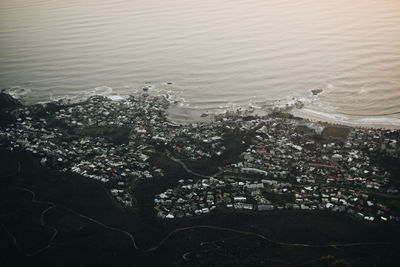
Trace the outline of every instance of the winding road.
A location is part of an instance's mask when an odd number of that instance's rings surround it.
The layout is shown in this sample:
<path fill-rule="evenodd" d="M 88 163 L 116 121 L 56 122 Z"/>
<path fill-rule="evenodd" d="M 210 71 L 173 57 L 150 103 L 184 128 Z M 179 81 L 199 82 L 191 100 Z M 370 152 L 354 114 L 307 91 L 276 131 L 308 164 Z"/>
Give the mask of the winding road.
<path fill-rule="evenodd" d="M 275 241 L 265 235 L 253 232 L 218 226 L 210 225 L 200 225 L 178 228 L 170 232 L 154 246 L 146 249 L 139 247 L 132 233 L 112 226 L 107 225 L 98 220 L 80 213 L 68 208 L 62 208 L 68 211 L 75 214 L 84 219 L 100 226 L 106 229 L 121 233 L 129 239 L 134 249 L 143 252 L 150 252 L 158 250 L 171 237 L 178 233 L 190 230 L 195 230 L 208 229 L 220 231 L 225 231 L 237 234 L 235 237 L 246 236 L 252 236 L 266 241 L 272 244 L 282 246 L 302 247 L 313 248 L 335 248 L 357 246 L 367 246 L 390 245 L 393 243 L 389 242 L 369 242 L 349 243 L 330 245 L 316 245 L 300 243 L 290 243 Z M 26 252 L 20 247 L 16 238 L 7 228 L 3 223 L 0 224 L 5 232 L 9 235 L 15 247 L 25 255 L 29 257 L 34 256 L 40 253 L 54 245 L 53 241 L 58 234 L 58 230 L 45 224 L 45 215 L 51 210 L 56 208 L 55 204 L 51 202 L 37 200 L 35 193 L 30 189 L 18 187 L 14 189 L 25 191 L 31 193 L 33 203 L 44 204 L 50 205 L 46 209 L 42 211 L 40 218 L 41 218 L 41 226 L 53 229 L 53 234 L 49 240 L 47 245 L 33 252 Z M 202 247 L 208 244 L 230 239 L 229 238 L 212 241 L 199 243 Z"/>
<path fill-rule="evenodd" d="M 172 156 L 171 152 L 168 150 L 166 150 L 167 157 L 173 161 L 181 165 L 186 172 L 196 176 L 201 177 L 207 179 L 214 178 L 224 172 L 222 171 L 221 171 L 209 176 L 197 173 L 189 169 L 186 164 L 179 159 L 176 158 Z"/>
<path fill-rule="evenodd" d="M 49 248 L 53 243 L 54 240 L 58 233 L 58 230 L 45 224 L 45 216 L 48 212 L 56 207 L 55 203 L 44 201 L 40 201 L 36 199 L 36 194 L 32 190 L 25 188 L 16 187 L 15 189 L 23 191 L 28 192 L 32 195 L 32 200 L 31 198 L 32 203 L 43 204 L 50 205 L 46 209 L 41 212 L 40 218 L 40 222 L 41 226 L 49 228 L 53 230 L 53 234 L 49 240 L 47 245 L 39 249 L 32 252 L 28 252 L 22 249 L 19 245 L 16 238 L 15 237 L 7 228 L 3 223 L 0 223 L 0 224 L 4 230 L 10 237 L 15 247 L 20 251 L 26 256 L 34 256 Z"/>

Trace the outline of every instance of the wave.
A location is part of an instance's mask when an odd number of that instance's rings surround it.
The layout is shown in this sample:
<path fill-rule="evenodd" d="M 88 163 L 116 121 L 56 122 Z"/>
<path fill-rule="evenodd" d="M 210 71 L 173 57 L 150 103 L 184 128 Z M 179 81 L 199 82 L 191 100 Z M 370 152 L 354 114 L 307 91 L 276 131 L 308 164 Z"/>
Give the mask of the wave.
<path fill-rule="evenodd" d="M 361 127 L 383 128 L 387 128 L 400 129 L 400 119 L 396 118 L 373 117 L 357 118 L 349 117 L 342 114 L 328 113 L 320 111 L 307 108 L 302 109 L 297 109 L 290 111 L 293 115 L 314 121 L 322 121 L 330 123 L 337 123 L 350 126 Z"/>
<path fill-rule="evenodd" d="M 194 122 L 201 113 L 214 114 L 221 114 L 227 112 L 249 112 L 255 114 L 267 114 L 277 109 L 289 112 L 297 116 L 318 121 L 324 121 L 334 123 L 347 124 L 353 126 L 390 127 L 400 128 L 400 119 L 391 117 L 365 116 L 334 112 L 336 108 L 330 107 L 325 103 L 320 101 L 321 97 L 333 90 L 334 85 L 328 84 L 320 91 L 316 95 L 312 92 L 318 88 L 311 88 L 308 94 L 301 96 L 293 96 L 275 100 L 261 100 L 254 97 L 246 102 L 242 101 L 240 103 L 230 102 L 222 103 L 220 102 L 216 103 L 210 102 L 210 107 L 205 107 L 203 102 L 191 102 L 186 100 L 183 96 L 184 91 L 179 88 L 175 83 L 169 81 L 156 84 L 146 82 L 141 86 L 136 86 L 140 89 L 135 89 L 131 86 L 119 87 L 115 89 L 107 85 L 98 86 L 91 90 L 76 93 L 72 95 L 56 96 L 50 95 L 49 101 L 59 101 L 66 104 L 73 103 L 78 103 L 84 101 L 90 97 L 97 95 L 105 97 L 114 101 L 120 101 L 125 99 L 131 95 L 138 95 L 145 93 L 154 96 L 163 96 L 174 108 L 175 118 L 181 109 L 182 113 L 188 114 L 186 118 L 193 116 L 190 120 Z M 27 94 L 32 93 L 30 89 L 18 85 L 2 90 L 15 98 L 20 99 Z M 330 108 L 332 112 L 327 112 Z M 40 102 L 45 104 L 45 101 Z"/>
<path fill-rule="evenodd" d="M 28 94 L 32 92 L 31 89 L 20 86 L 11 86 L 13 87 L 6 88 L 2 90 L 4 92 L 8 94 L 14 98 L 16 99 L 20 99 L 22 98 Z"/>
<path fill-rule="evenodd" d="M 108 86 L 104 86 L 106 85 L 103 86 L 95 87 L 93 93 L 96 95 L 106 96 L 111 94 L 113 92 L 113 88 Z"/>
<path fill-rule="evenodd" d="M 341 121 L 341 122 L 350 120 L 349 119 L 349 118 L 343 115 L 339 114 L 326 113 L 324 112 L 319 111 L 306 108 L 302 109 L 303 112 L 318 116 L 322 117 L 320 118 L 325 118 L 337 121 Z"/>
<path fill-rule="evenodd" d="M 400 125 L 400 119 L 396 118 L 388 118 L 374 117 L 370 117 L 368 118 L 362 118 L 357 120 L 357 121 L 362 122 L 370 123 L 381 124 L 385 124 Z"/>
<path fill-rule="evenodd" d="M 126 98 L 126 97 L 119 95 L 109 95 L 106 97 L 114 101 L 118 101 L 125 100 Z"/>

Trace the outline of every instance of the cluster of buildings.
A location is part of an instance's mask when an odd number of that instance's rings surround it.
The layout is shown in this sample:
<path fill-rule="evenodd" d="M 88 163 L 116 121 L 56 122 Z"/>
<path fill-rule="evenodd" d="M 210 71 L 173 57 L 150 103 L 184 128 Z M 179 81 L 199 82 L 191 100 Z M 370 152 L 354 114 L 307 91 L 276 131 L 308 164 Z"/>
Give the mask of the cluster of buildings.
<path fill-rule="evenodd" d="M 73 172 L 106 183 L 117 200 L 129 207 L 133 205 L 130 190 L 132 182 L 138 179 L 146 179 L 151 178 L 155 175 L 163 175 L 163 171 L 149 164 L 149 157 L 154 151 L 154 147 L 150 142 L 153 129 L 166 122 L 164 111 L 168 104 L 164 98 L 160 97 L 149 98 L 145 96 L 133 97 L 117 101 L 98 96 L 90 98 L 84 102 L 68 105 L 57 105 L 53 103 L 43 106 L 31 106 L 23 107 L 13 111 L 15 122 L 0 131 L 0 142 L 10 150 L 20 149 L 32 152 L 38 156 L 42 165 L 65 171 Z"/>
<path fill-rule="evenodd" d="M 182 161 L 218 161 L 224 158 L 226 149 L 225 133 L 233 133 L 240 137 L 253 136 L 246 150 L 237 156 L 237 161 L 220 167 L 221 171 L 213 177 L 191 173 L 175 187 L 156 195 L 154 201 L 158 216 L 164 218 L 184 217 L 205 214 L 216 208 L 257 211 L 291 209 L 314 210 L 330 210 L 347 213 L 371 221 L 400 220 L 396 213 L 375 196 L 395 196 L 400 192 L 392 181 L 391 173 L 382 167 L 374 157 L 387 157 L 400 160 L 400 141 L 399 131 L 353 128 L 341 129 L 347 133 L 345 138 L 324 137 L 325 126 L 286 116 L 250 117 L 243 113 L 229 113 L 217 116 L 214 121 L 179 125 L 169 122 L 166 113 L 169 103 L 164 97 L 151 97 L 145 94 L 114 100 L 105 97 L 95 96 L 79 103 L 69 104 L 52 103 L 41 105 L 19 107 L 12 111 L 14 122 L 0 129 L 0 145 L 10 150 L 25 150 L 37 155 L 42 165 L 66 172 L 71 172 L 103 182 L 117 200 L 128 207 L 135 206 L 132 188 L 135 182 L 156 177 L 162 177 L 166 171 L 154 165 L 151 160 L 154 153 L 164 153 L 169 150 L 174 157 Z"/>
<path fill-rule="evenodd" d="M 347 188 L 325 185 L 318 186 L 306 185 L 298 185 L 270 179 L 252 180 L 241 179 L 238 181 L 237 177 L 225 176 L 218 179 L 214 178 L 197 180 L 189 179 L 180 181 L 180 185 L 169 189 L 155 196 L 154 200 L 157 217 L 171 219 L 206 214 L 217 208 L 238 210 L 257 211 L 286 210 L 328 210 L 345 213 L 370 221 L 400 221 L 399 217 L 385 205 L 376 201 L 365 192 Z"/>
<path fill-rule="evenodd" d="M 350 214 L 368 221 L 399 221 L 400 217 L 386 205 L 375 199 L 377 195 L 392 197 L 399 190 L 390 183 L 391 174 L 373 161 L 370 156 L 388 155 L 399 160 L 398 131 L 371 129 L 341 129 L 349 132 L 347 137 L 342 139 L 326 138 L 315 138 L 323 136 L 324 127 L 297 119 L 271 117 L 267 119 L 256 119 L 248 121 L 240 121 L 240 130 L 254 131 L 254 137 L 251 145 L 240 156 L 240 161 L 225 167 L 224 172 L 217 177 L 194 181 L 190 179 L 182 182 L 183 184 L 155 196 L 155 207 L 160 218 L 168 218 L 199 215 L 219 207 L 241 210 L 280 210 L 284 209 L 321 210 L 331 210 Z"/>
<path fill-rule="evenodd" d="M 257 134 L 253 143 L 241 156 L 241 160 L 236 164 L 232 164 L 230 171 L 234 173 L 261 173 L 275 179 L 282 179 L 296 183 L 323 184 L 333 184 L 337 186 L 346 186 L 376 190 L 382 192 L 387 192 L 391 188 L 389 182 L 390 173 L 371 161 L 371 154 L 381 153 L 382 141 L 387 140 L 384 130 L 373 130 L 351 129 L 347 138 L 343 140 L 328 139 L 324 140 L 316 140 L 312 125 L 309 129 L 311 134 L 305 134 L 298 131 L 299 127 L 308 127 L 303 121 L 292 120 L 279 118 L 255 121 L 258 127 L 256 131 Z M 396 152 L 400 151 L 400 147 L 395 147 Z"/>
<path fill-rule="evenodd" d="M 222 138 L 218 128 L 212 124 L 198 123 L 183 125 L 176 125 L 167 120 L 166 113 L 169 103 L 164 97 L 150 97 L 145 93 L 138 96 L 132 96 L 116 101 L 106 97 L 94 96 L 82 102 L 73 104 L 57 103 L 20 107 L 12 111 L 14 123 L 0 129 L 0 144 L 10 150 L 23 150 L 28 151 L 38 156 L 42 165 L 67 172 L 72 172 L 105 183 L 117 200 L 128 207 L 134 205 L 131 188 L 136 181 L 164 175 L 163 170 L 151 164 L 150 159 L 156 149 L 168 147 L 177 157 L 188 159 L 203 159 L 222 154 L 225 148 L 221 143 Z"/>

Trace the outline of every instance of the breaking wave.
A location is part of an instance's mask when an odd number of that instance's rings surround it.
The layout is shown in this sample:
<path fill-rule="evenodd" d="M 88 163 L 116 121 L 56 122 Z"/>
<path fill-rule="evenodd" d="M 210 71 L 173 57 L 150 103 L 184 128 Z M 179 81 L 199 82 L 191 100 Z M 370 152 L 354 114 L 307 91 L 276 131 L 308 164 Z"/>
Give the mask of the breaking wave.
<path fill-rule="evenodd" d="M 362 122 L 378 124 L 385 124 L 400 125 L 400 119 L 396 118 L 386 118 L 374 117 L 371 117 L 367 118 L 362 118 L 357 120 L 357 121 Z"/>
<path fill-rule="evenodd" d="M 105 96 L 109 95 L 113 92 L 113 88 L 108 86 L 103 85 L 105 86 L 100 86 L 95 88 L 93 92 L 95 94 L 93 95 L 98 95 Z"/>
<path fill-rule="evenodd" d="M 181 118 L 180 112 L 183 114 L 187 114 L 186 119 L 190 121 L 194 121 L 198 120 L 201 114 L 205 113 L 211 115 L 221 114 L 227 112 L 237 111 L 258 114 L 266 114 L 273 111 L 280 110 L 292 113 L 294 115 L 313 120 L 352 125 L 352 126 L 391 127 L 400 128 L 400 119 L 391 117 L 384 117 L 370 116 L 366 117 L 341 114 L 335 107 L 331 107 L 325 102 L 320 100 L 334 89 L 334 85 L 328 84 L 322 88 L 311 88 L 305 95 L 285 97 L 281 99 L 269 100 L 259 99 L 253 96 L 249 101 L 229 102 L 209 102 L 205 103 L 199 102 L 191 102 L 185 99 L 183 89 L 173 82 L 168 81 L 155 84 L 149 82 L 145 82 L 141 85 L 134 86 L 113 87 L 106 85 L 95 87 L 94 89 L 70 95 L 49 96 L 49 101 L 58 101 L 62 103 L 77 103 L 97 95 L 109 98 L 114 101 L 120 101 L 125 99 L 130 95 L 139 95 L 144 93 L 154 96 L 163 96 L 175 109 L 173 113 Z M 17 99 L 21 99 L 32 91 L 19 85 L 2 90 Z M 362 88 L 360 93 L 363 93 L 364 88 Z M 47 101 L 41 101 L 42 104 Z"/>
<path fill-rule="evenodd" d="M 4 89 L 2 91 L 12 96 L 12 97 L 16 99 L 20 99 L 26 95 L 32 92 L 31 89 L 22 87 L 23 86 L 12 86 L 12 87 Z"/>

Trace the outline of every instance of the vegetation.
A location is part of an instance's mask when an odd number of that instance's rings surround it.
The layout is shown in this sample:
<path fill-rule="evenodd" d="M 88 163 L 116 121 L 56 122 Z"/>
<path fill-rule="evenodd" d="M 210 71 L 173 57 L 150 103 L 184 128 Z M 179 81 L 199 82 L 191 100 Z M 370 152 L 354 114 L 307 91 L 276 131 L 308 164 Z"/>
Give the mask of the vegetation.
<path fill-rule="evenodd" d="M 397 242 L 400 232 L 398 225 L 366 223 L 344 215 L 327 212 L 309 211 L 236 212 L 215 211 L 206 216 L 179 219 L 170 221 L 156 219 L 152 201 L 154 194 L 174 185 L 185 173 L 181 166 L 159 153 L 151 159 L 153 164 L 167 170 L 164 177 L 146 180 L 136 184 L 134 190 L 137 198 L 138 206 L 134 209 L 124 209 L 115 202 L 99 183 L 81 176 L 62 173 L 40 168 L 37 160 L 27 153 L 1 151 L 1 169 L 4 170 L 1 180 L 0 244 L 3 252 L 0 259 L 5 266 L 50 264 L 59 266 L 94 264 L 123 265 L 135 262 L 136 266 L 154 265 L 201 266 L 288 266 L 301 264 L 316 266 L 349 266 L 392 266 L 396 264 L 398 247 Z M 361 242 L 383 242 L 376 245 L 364 245 L 340 247 L 341 244 Z M 129 237 L 121 231 L 127 231 L 133 235 L 140 250 L 135 249 Z M 202 225 L 221 227 L 231 230 L 221 230 L 209 228 L 197 228 Z M 273 201 L 292 196 L 270 194 L 269 198 L 277 197 Z M 39 250 L 49 244 L 49 248 L 32 256 L 25 255 Z M 51 207 L 51 203 L 56 205 L 43 215 L 44 225 L 41 224 L 41 216 L 45 210 Z M 20 250 L 16 248 L 8 231 L 16 238 Z M 292 246 L 291 243 L 304 243 L 312 246 L 308 247 Z M 32 198 L 32 194 L 22 188 L 35 192 L 36 202 Z M 55 228 L 58 231 L 56 237 L 50 242 Z M 146 252 L 142 251 L 155 246 L 155 251 Z M 165 242 L 159 243 L 166 237 Z"/>
<path fill-rule="evenodd" d="M 119 144 L 124 144 L 128 143 L 129 139 L 130 131 L 132 131 L 128 128 L 114 127 L 116 128 L 102 127 L 85 127 L 83 128 L 78 130 L 78 134 L 80 135 L 93 137 L 97 137 L 99 136 L 104 137 L 109 139 L 114 143 L 118 145 Z"/>
<path fill-rule="evenodd" d="M 192 170 L 198 173 L 206 175 L 213 175 L 219 171 L 218 167 L 227 165 L 238 161 L 240 154 L 245 151 L 255 134 L 252 132 L 244 136 L 230 131 L 224 133 L 223 145 L 226 149 L 221 156 L 216 156 L 209 159 L 203 160 L 184 160 L 185 164 Z"/>
<path fill-rule="evenodd" d="M 341 126 L 335 127 L 337 126 L 327 126 L 322 132 L 322 136 L 328 138 L 333 138 L 343 140 L 345 140 L 350 132 L 350 128 Z"/>
<path fill-rule="evenodd" d="M 294 202 L 294 194 L 291 193 L 283 194 L 270 193 L 270 192 L 263 191 L 263 195 L 265 198 L 273 203 L 284 205 L 285 203 Z"/>

